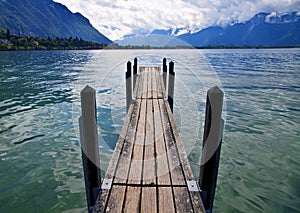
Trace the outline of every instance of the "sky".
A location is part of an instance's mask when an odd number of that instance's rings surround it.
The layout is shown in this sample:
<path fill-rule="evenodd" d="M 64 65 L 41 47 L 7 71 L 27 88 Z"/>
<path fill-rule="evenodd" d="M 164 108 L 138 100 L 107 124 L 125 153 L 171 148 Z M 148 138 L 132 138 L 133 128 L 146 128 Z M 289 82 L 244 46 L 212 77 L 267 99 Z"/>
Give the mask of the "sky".
<path fill-rule="evenodd" d="M 121 39 L 124 35 L 134 34 L 138 35 L 142 33 L 149 33 L 155 29 L 186 28 L 193 32 L 207 27 L 217 25 L 224 26 L 228 24 L 245 21 L 251 18 L 258 12 L 288 12 L 300 10 L 300 0 L 54 0 L 57 2 L 64 4 L 73 12 L 79 12 L 90 20 L 91 24 L 100 32 L 112 40 Z"/>

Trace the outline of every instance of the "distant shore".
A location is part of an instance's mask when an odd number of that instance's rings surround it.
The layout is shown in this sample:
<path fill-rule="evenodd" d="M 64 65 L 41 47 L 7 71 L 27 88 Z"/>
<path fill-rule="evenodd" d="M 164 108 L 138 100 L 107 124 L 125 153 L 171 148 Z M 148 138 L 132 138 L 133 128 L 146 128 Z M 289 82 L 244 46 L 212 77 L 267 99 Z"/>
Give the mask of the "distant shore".
<path fill-rule="evenodd" d="M 77 37 L 61 38 L 55 37 L 57 38 L 38 38 L 31 36 L 25 36 L 11 35 L 8 29 L 6 30 L 0 30 L 0 51 L 7 51 L 30 50 L 80 50 L 103 49 L 108 45 L 91 41 L 87 41 Z"/>
<path fill-rule="evenodd" d="M 265 49 L 288 48 L 300 48 L 300 44 L 296 45 L 288 46 L 290 45 L 282 46 L 250 46 L 246 45 L 242 46 L 224 45 L 214 45 L 197 47 L 191 46 L 166 46 L 162 47 L 146 45 L 142 46 L 126 45 L 128 46 L 121 46 L 115 43 L 109 44 L 111 45 L 97 43 L 97 42 L 83 40 L 76 37 L 62 38 L 37 38 L 30 36 L 24 36 L 10 35 L 9 33 L 2 30 L 0 33 L 0 51 L 9 51 L 44 50 L 88 50 L 111 49 L 117 49 L 121 50 L 130 49 Z"/>

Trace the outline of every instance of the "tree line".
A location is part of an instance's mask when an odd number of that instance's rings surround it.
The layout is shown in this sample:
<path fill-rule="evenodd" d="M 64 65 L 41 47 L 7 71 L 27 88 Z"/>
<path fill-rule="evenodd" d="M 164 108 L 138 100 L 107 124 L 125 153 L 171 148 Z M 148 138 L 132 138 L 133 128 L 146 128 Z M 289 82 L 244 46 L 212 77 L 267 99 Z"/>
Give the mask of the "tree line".
<path fill-rule="evenodd" d="M 54 38 L 39 38 L 31 36 L 22 36 L 14 35 L 10 34 L 9 28 L 5 30 L 0 30 L 0 50 L 72 50 L 95 49 L 101 49 L 107 46 L 106 45 L 91 41 L 87 41 L 77 37 L 61 38 L 58 37 Z"/>

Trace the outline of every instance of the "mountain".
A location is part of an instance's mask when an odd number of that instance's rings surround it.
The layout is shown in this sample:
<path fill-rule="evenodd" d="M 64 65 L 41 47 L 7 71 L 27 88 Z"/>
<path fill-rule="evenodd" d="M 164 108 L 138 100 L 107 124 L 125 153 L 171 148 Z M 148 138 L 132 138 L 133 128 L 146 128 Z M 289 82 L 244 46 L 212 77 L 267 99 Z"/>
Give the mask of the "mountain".
<path fill-rule="evenodd" d="M 95 29 L 86 18 L 79 13 L 73 13 L 65 6 L 59 3 L 54 2 L 51 0 L 0 0 L 0 29 L 9 29 L 11 34 L 22 35 L 30 35 L 36 37 L 46 38 L 50 37 L 53 38 L 58 37 L 62 38 L 77 37 L 85 40 L 94 41 L 99 43 L 108 44 L 112 42 L 110 40 Z"/>
<path fill-rule="evenodd" d="M 221 44 L 239 46 L 243 46 L 247 45 L 252 46 L 281 46 L 300 45 L 300 16 L 295 12 L 289 14 L 269 13 L 262 13 L 256 14 L 253 18 L 248 21 L 242 23 L 238 23 L 228 27 L 224 29 L 225 30 L 218 35 L 209 39 L 208 44 L 212 45 L 217 44 Z"/>
<path fill-rule="evenodd" d="M 169 29 L 165 30 L 161 29 L 155 30 L 149 34 L 142 37 L 127 37 L 123 41 L 118 41 L 120 45 L 124 44 L 129 45 L 152 45 L 155 37 L 157 41 L 154 46 L 158 46 L 158 41 L 161 41 L 162 46 L 183 46 L 183 44 L 199 47 L 208 46 L 288 46 L 300 45 L 300 12 L 282 13 L 274 12 L 272 13 L 259 13 L 249 20 L 241 23 L 232 24 L 225 27 L 217 26 L 212 26 L 193 33 L 187 29 L 182 28 L 178 29 Z M 168 41 L 172 38 L 172 42 Z"/>
<path fill-rule="evenodd" d="M 213 41 L 215 40 L 225 32 L 225 31 L 222 27 L 216 26 L 212 27 L 209 27 L 202 30 L 198 32 L 194 33 L 189 33 L 183 34 L 178 37 L 179 39 L 184 41 L 188 43 L 198 47 L 202 46 L 206 46 L 214 44 Z"/>
<path fill-rule="evenodd" d="M 145 35 L 141 35 L 139 36 L 135 35 L 121 40 L 113 41 L 119 45 L 124 46 L 136 46 L 143 47 L 141 46 L 148 47 L 167 47 L 186 46 L 191 46 L 191 45 L 183 41 L 176 38 L 176 37 L 160 34 L 149 34 Z"/>

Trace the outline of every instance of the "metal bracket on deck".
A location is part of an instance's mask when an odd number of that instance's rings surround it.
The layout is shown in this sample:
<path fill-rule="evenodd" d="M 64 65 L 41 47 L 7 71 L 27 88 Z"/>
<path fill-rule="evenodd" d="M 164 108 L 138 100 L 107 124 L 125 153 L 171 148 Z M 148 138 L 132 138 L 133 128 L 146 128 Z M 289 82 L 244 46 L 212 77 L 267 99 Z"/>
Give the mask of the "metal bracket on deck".
<path fill-rule="evenodd" d="M 188 190 L 191 191 L 198 191 L 196 192 L 201 191 L 199 187 L 197 182 L 193 180 L 194 181 L 187 181 Z"/>
<path fill-rule="evenodd" d="M 101 186 L 101 189 L 111 189 L 112 183 L 112 179 L 104 179 Z"/>

